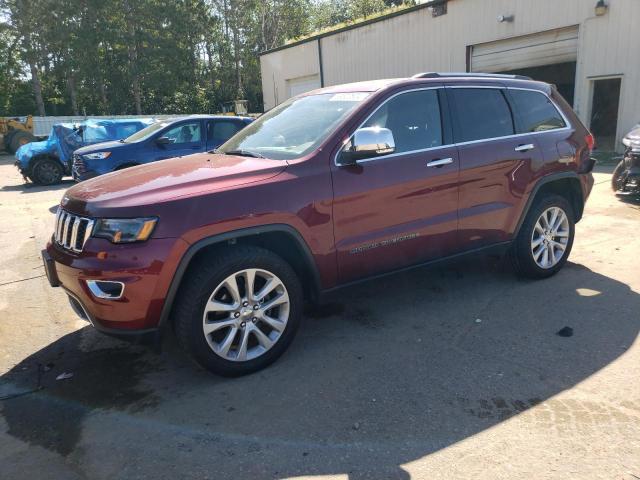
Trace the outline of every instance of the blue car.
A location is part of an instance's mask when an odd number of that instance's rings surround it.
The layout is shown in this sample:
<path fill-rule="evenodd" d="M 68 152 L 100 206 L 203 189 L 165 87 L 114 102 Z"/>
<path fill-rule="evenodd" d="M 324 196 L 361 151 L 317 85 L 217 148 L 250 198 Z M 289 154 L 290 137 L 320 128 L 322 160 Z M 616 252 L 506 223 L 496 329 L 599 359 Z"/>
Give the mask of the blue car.
<path fill-rule="evenodd" d="M 75 181 L 81 181 L 120 169 L 161 160 L 215 149 L 254 119 L 248 117 L 194 115 L 188 117 L 159 121 L 120 141 L 107 142 L 81 148 L 74 152 L 72 174 Z"/>
<path fill-rule="evenodd" d="M 39 142 L 28 143 L 19 148 L 15 154 L 16 160 L 15 164 L 25 178 L 29 178 L 35 183 L 41 185 L 50 185 L 59 183 L 64 175 L 71 175 L 73 152 L 81 147 L 104 142 L 110 140 L 117 140 L 125 138 L 156 122 L 152 118 L 143 119 L 137 119 L 90 119 L 76 123 L 59 123 L 54 125 L 47 140 Z"/>

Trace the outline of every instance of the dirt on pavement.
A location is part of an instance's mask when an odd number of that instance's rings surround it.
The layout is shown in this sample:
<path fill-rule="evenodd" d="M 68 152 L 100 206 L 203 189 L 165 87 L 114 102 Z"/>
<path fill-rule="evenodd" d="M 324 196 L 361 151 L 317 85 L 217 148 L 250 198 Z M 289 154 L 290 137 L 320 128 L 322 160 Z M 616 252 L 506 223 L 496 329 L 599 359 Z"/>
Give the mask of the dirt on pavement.
<path fill-rule="evenodd" d="M 395 275 L 337 292 L 326 305 L 309 312 L 292 348 L 272 367 L 240 379 L 220 379 L 191 364 L 168 337 L 161 354 L 100 335 L 73 313 L 62 290 L 48 287 L 39 254 L 52 232 L 55 209 L 70 181 L 50 188 L 25 184 L 7 155 L 0 157 L 0 468 L 0 478 L 155 478 L 222 478 L 449 479 L 640 479 L 640 205 L 614 196 L 609 187 L 611 167 L 597 167 L 596 184 L 577 232 L 569 263 L 556 277 L 542 281 L 518 280 L 501 259 L 479 256 L 438 267 Z M 571 337 L 556 334 L 565 326 L 573 329 Z M 71 378 L 55 380 L 65 372 Z"/>

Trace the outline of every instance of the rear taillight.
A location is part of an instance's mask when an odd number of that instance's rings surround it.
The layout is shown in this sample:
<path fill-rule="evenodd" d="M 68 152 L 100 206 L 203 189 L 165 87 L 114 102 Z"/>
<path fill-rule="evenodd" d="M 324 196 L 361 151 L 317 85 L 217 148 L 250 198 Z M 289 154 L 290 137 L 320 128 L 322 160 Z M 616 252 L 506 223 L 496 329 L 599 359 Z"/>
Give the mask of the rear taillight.
<path fill-rule="evenodd" d="M 589 150 L 591 152 L 594 150 L 595 146 L 595 139 L 593 135 L 594 134 L 589 133 L 585 138 L 586 143 Z"/>

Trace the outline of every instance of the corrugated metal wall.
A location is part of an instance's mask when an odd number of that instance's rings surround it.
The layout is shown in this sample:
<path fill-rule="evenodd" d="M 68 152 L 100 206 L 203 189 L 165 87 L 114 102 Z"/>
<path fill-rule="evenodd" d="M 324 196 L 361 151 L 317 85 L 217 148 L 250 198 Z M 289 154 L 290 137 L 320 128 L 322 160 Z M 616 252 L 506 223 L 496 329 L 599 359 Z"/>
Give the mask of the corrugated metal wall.
<path fill-rule="evenodd" d="M 320 74 L 318 50 L 318 42 L 314 40 L 289 49 L 280 50 L 261 57 L 262 88 L 265 106 L 265 110 L 269 109 L 287 99 L 287 80 L 291 80 Z"/>
<path fill-rule="evenodd" d="M 640 120 L 640 96 L 636 93 L 640 86 L 640 0 L 608 0 L 609 10 L 606 15 L 596 18 L 594 13 L 596 0 L 449 0 L 447 14 L 434 18 L 427 8 L 321 38 L 324 86 L 363 80 L 408 76 L 421 71 L 465 71 L 467 47 L 477 44 L 577 25 L 579 32 L 575 103 L 576 110 L 583 120 L 588 123 L 592 77 L 623 74 L 618 138 Z M 318 39 L 263 55 L 261 59 L 264 101 L 266 110 L 286 99 L 286 79 L 320 74 L 318 58 Z M 514 15 L 514 21 L 501 23 L 497 21 L 498 15 Z"/>

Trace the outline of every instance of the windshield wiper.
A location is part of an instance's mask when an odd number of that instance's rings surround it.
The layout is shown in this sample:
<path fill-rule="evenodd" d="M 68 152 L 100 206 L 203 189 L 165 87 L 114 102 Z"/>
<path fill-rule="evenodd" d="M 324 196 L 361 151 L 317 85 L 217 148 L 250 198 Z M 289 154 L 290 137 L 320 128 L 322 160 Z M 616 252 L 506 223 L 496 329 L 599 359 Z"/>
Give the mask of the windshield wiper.
<path fill-rule="evenodd" d="M 227 155 L 233 155 L 250 157 L 259 158 L 265 158 L 264 156 L 256 152 L 251 151 L 243 149 L 239 149 L 235 150 L 231 150 L 223 152 L 222 151 L 214 150 L 214 153 L 221 153 Z"/>

